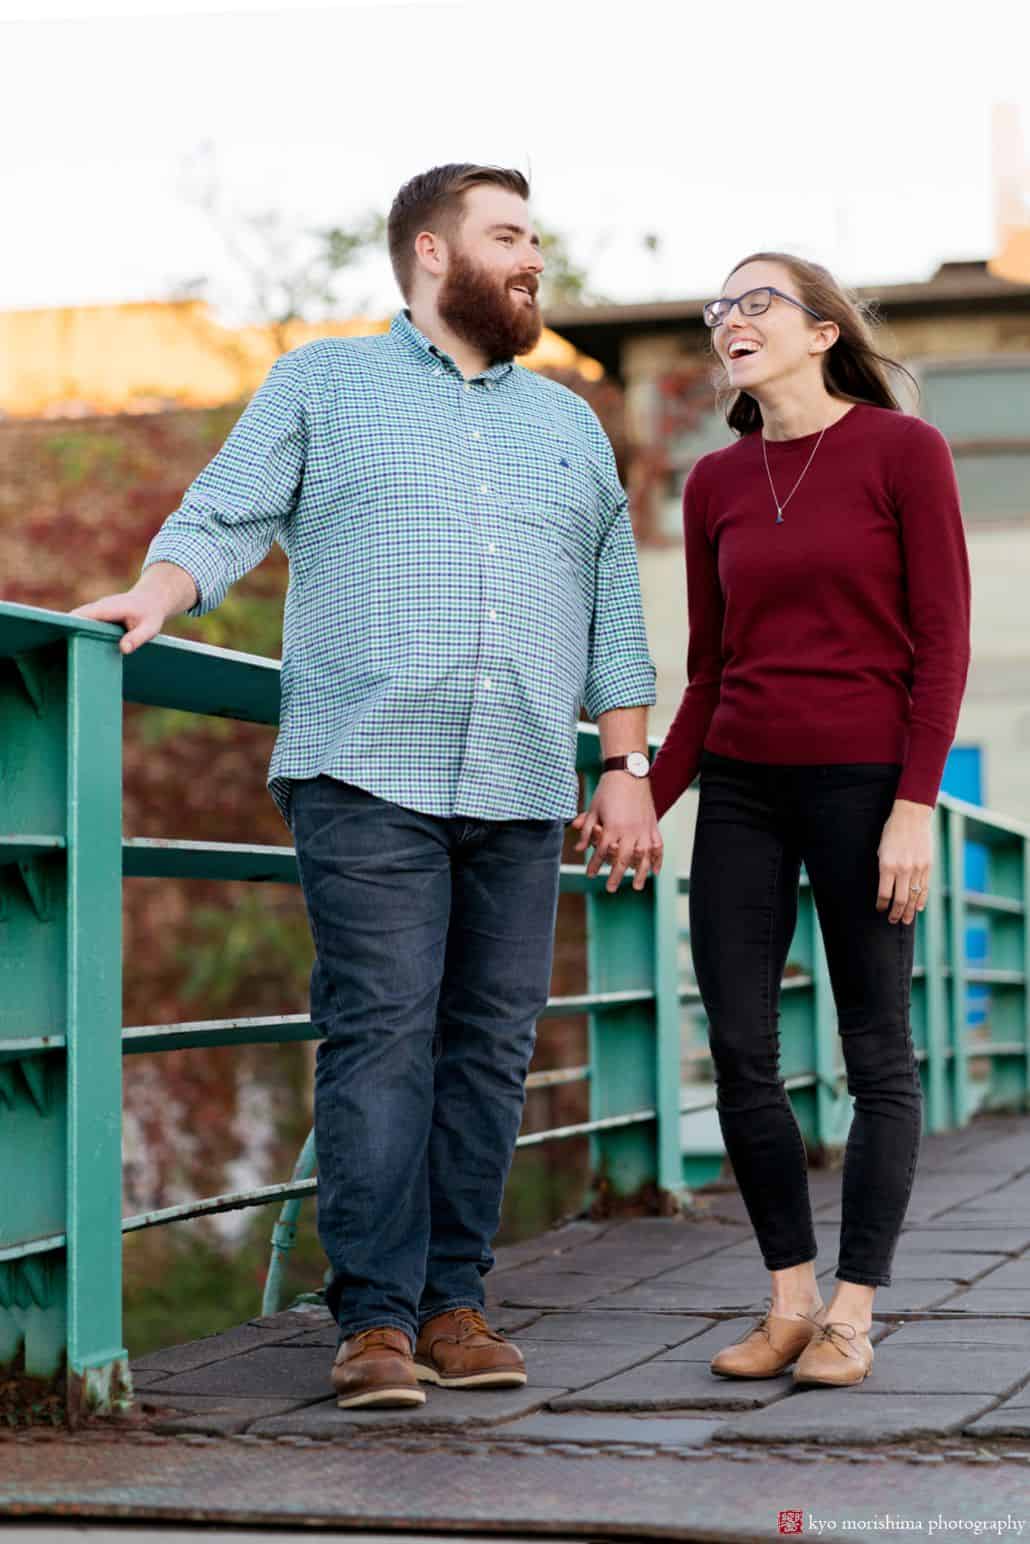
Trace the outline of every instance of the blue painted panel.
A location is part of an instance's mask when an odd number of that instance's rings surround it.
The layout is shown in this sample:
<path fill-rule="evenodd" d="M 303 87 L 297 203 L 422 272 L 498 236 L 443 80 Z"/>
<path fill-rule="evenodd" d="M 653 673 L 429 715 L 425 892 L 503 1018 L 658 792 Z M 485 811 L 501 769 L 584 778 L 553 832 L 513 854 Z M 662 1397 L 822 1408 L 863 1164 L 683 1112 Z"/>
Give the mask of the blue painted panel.
<path fill-rule="evenodd" d="M 972 804 L 983 805 L 983 755 L 980 745 L 954 746 L 947 760 L 942 781 L 942 791 Z M 986 845 L 970 841 L 965 843 L 964 866 L 964 883 L 966 889 L 985 892 L 988 884 L 988 855 Z M 978 921 L 968 924 L 966 931 L 966 957 L 971 965 L 987 965 L 989 961 L 989 932 L 984 924 Z M 991 989 L 982 984 L 973 982 L 967 989 L 967 1022 L 972 1027 L 982 1024 L 987 1017 Z"/>

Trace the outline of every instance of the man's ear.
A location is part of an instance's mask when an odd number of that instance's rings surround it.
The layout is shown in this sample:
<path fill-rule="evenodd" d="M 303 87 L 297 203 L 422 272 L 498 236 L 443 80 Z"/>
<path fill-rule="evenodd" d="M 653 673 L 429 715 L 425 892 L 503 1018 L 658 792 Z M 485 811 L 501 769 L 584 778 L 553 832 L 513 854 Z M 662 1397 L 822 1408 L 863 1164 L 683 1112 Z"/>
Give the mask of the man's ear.
<path fill-rule="evenodd" d="M 415 239 L 414 246 L 417 262 L 422 269 L 434 277 L 442 277 L 446 269 L 447 250 L 445 241 L 437 234 L 427 229 L 419 232 Z"/>

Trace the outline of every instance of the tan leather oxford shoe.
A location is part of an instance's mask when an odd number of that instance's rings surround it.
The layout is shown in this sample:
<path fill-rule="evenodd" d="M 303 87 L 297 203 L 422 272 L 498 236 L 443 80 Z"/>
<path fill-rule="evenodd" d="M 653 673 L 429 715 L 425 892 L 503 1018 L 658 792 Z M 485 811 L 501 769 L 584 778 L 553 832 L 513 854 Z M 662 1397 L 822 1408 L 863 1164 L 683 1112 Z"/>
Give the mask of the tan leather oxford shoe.
<path fill-rule="evenodd" d="M 710 1363 L 710 1371 L 722 1376 L 740 1378 L 765 1378 L 775 1376 L 786 1370 L 805 1349 L 816 1332 L 819 1323 L 811 1316 L 777 1314 L 770 1309 L 740 1338 L 718 1352 Z"/>
<path fill-rule="evenodd" d="M 860 1383 L 870 1372 L 873 1360 L 873 1348 L 868 1336 L 846 1322 L 823 1322 L 817 1326 L 810 1342 L 799 1359 L 793 1373 L 794 1384 L 819 1384 L 842 1386 Z"/>

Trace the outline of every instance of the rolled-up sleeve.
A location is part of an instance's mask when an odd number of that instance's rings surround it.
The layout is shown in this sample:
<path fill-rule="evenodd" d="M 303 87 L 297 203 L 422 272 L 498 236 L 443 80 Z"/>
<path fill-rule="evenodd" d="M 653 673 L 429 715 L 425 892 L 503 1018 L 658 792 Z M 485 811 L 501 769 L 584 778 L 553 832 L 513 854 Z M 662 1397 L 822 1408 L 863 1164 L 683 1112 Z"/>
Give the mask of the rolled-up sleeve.
<path fill-rule="evenodd" d="M 295 352 L 279 359 L 233 428 L 220 451 L 190 485 L 179 508 L 169 515 L 149 546 L 143 567 L 161 561 L 174 563 L 192 575 L 199 598 L 189 615 L 200 616 L 220 605 L 231 585 L 261 561 L 288 521 L 297 499 L 305 467 L 308 425 L 301 362 Z"/>
<path fill-rule="evenodd" d="M 636 550 L 624 493 L 597 552 L 595 596 L 583 708 L 592 720 L 615 708 L 653 705 L 656 700 L 656 670 L 649 654 L 641 595 Z"/>

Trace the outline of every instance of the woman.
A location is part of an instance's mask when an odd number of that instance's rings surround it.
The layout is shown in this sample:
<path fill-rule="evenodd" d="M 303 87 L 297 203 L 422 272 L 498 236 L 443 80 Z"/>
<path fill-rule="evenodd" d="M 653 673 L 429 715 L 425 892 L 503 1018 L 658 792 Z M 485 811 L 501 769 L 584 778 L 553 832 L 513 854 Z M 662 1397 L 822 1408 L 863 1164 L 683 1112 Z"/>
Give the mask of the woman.
<path fill-rule="evenodd" d="M 739 264 L 705 315 L 729 393 L 728 422 L 740 438 L 694 465 L 684 495 L 689 631 L 687 690 L 652 770 L 656 814 L 661 817 L 700 772 L 700 795 L 690 883 L 691 947 L 709 1024 L 722 1135 L 771 1279 L 771 1309 L 750 1333 L 715 1355 L 712 1371 L 736 1377 L 774 1376 L 795 1362 L 795 1383 L 859 1384 L 872 1367 L 871 1325 L 875 1289 L 890 1284 L 892 1260 L 915 1173 L 921 1128 L 921 1093 L 908 1019 L 916 915 L 925 908 L 932 861 L 931 816 L 954 733 L 969 663 L 969 570 L 953 467 L 946 442 L 936 428 L 901 411 L 887 379 L 895 364 L 877 351 L 860 308 L 823 268 L 787 255 L 760 252 Z M 778 991 L 795 925 L 801 862 L 807 869 L 826 948 L 854 1112 L 844 1160 L 840 1248 L 833 1299 L 823 1308 L 817 1281 L 805 1148 L 778 1070 Z"/>

